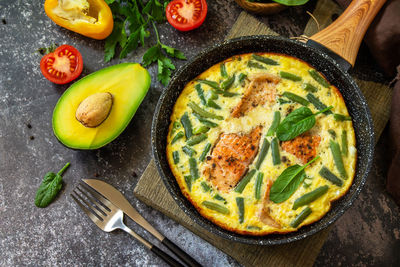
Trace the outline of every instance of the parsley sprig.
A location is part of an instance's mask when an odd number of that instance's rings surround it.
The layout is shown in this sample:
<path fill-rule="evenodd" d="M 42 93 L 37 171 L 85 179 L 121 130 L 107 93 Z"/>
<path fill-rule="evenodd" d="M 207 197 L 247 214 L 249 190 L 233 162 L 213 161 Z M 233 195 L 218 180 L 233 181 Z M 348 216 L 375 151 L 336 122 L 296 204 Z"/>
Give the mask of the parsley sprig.
<path fill-rule="evenodd" d="M 142 63 L 146 67 L 157 61 L 158 69 L 157 79 L 164 85 L 167 85 L 170 79 L 172 71 L 175 67 L 170 58 L 187 59 L 182 52 L 172 47 L 163 44 L 160 39 L 157 28 L 157 23 L 161 23 L 165 21 L 165 7 L 171 0 L 149 0 L 145 2 L 142 0 L 106 0 L 112 11 L 114 18 L 114 27 L 110 36 L 106 39 L 104 60 L 107 62 L 114 58 L 116 51 L 118 45 L 121 49 L 119 58 L 125 58 L 131 52 L 135 50 L 140 46 L 145 47 L 145 39 L 150 36 L 150 30 L 153 30 L 156 36 L 156 44 L 148 49 L 143 56 Z"/>

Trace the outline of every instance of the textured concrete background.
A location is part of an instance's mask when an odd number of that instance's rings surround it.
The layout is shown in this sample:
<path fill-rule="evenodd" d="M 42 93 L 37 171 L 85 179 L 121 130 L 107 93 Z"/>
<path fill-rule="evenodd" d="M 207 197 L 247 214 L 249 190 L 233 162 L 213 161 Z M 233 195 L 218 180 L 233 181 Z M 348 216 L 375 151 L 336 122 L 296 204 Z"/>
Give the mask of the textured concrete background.
<path fill-rule="evenodd" d="M 148 94 L 132 121 L 122 135 L 112 143 L 101 149 L 93 151 L 75 151 L 62 146 L 53 135 L 51 125 L 52 110 L 59 97 L 68 86 L 53 85 L 43 77 L 39 69 L 40 56 L 34 50 L 54 44 L 72 44 L 82 53 L 84 61 L 83 76 L 107 66 L 127 61 L 140 61 L 145 49 L 132 53 L 124 60 L 115 59 L 106 65 L 103 61 L 103 42 L 90 39 L 58 27 L 44 14 L 43 1 L 12 1 L 0 0 L 0 209 L 0 266 L 31 265 L 69 265 L 73 266 L 96 265 L 165 265 L 162 261 L 129 236 L 123 232 L 105 233 L 96 227 L 78 208 L 69 195 L 80 179 L 97 177 L 108 182 L 118 188 L 149 222 L 206 266 L 238 266 L 235 261 L 171 220 L 134 199 L 132 192 L 137 181 L 151 158 L 150 129 L 152 114 L 163 87 L 154 80 Z M 378 145 L 374 168 L 361 195 L 354 205 L 335 225 L 316 263 L 317 266 L 335 265 L 400 265 L 400 211 L 384 190 L 384 180 L 389 160 L 387 138 L 385 134 Z M 232 0 L 215 0 L 209 1 L 209 13 L 203 26 L 197 30 L 186 33 L 177 32 L 167 24 L 160 26 L 161 37 L 164 43 L 179 48 L 190 58 L 210 45 L 223 40 L 241 10 Z M 72 164 L 64 176 L 64 187 L 57 200 L 46 209 L 37 209 L 33 202 L 36 190 L 44 174 L 49 171 L 58 171 L 68 160 Z M 315 3 L 311 2 L 303 7 L 291 8 L 277 15 L 261 19 L 277 32 L 285 36 L 295 36 L 301 34 L 307 20 L 306 10 L 312 11 Z M 354 71 L 358 77 L 380 81 L 384 80 L 365 48 L 362 48 Z M 157 241 L 129 220 L 128 225 L 151 241 Z M 149 70 L 154 78 L 155 66 L 152 66 Z M 184 61 L 176 61 L 178 67 Z"/>

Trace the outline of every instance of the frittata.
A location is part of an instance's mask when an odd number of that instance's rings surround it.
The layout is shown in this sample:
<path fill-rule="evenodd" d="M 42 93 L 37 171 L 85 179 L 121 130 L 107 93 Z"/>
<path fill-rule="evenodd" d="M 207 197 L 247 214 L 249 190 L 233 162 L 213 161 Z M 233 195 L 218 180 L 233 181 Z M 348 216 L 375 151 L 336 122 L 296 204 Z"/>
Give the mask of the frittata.
<path fill-rule="evenodd" d="M 250 53 L 231 57 L 211 67 L 186 85 L 174 105 L 167 139 L 167 158 L 171 169 L 183 193 L 196 208 L 201 215 L 224 229 L 247 235 L 262 235 L 293 232 L 303 226 L 317 221 L 329 211 L 332 202 L 344 195 L 352 184 L 356 163 L 356 140 L 351 118 L 339 90 L 328 82 L 323 75 L 305 62 L 287 55 L 271 53 Z"/>

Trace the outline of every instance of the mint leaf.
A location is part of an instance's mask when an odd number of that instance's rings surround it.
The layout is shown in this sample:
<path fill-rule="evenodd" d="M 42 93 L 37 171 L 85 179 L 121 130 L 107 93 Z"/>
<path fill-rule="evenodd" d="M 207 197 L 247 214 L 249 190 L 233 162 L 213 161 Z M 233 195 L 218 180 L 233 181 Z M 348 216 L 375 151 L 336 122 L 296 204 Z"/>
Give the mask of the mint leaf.
<path fill-rule="evenodd" d="M 35 205 L 38 207 L 43 208 L 48 206 L 55 198 L 62 187 L 62 178 L 61 176 L 65 170 L 69 167 L 70 163 L 69 162 L 56 174 L 52 172 L 49 172 L 44 176 L 43 180 L 36 193 L 35 200 Z"/>

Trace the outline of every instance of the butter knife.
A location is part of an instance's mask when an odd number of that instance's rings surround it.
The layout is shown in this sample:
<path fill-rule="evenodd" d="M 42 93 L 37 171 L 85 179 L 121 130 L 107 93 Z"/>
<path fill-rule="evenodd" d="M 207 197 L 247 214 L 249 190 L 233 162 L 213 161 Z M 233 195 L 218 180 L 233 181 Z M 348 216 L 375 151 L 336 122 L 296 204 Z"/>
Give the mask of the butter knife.
<path fill-rule="evenodd" d="M 86 184 L 95 190 L 102 195 L 119 208 L 129 217 L 138 224 L 153 235 L 155 237 L 172 252 L 180 259 L 186 264 L 190 266 L 201 266 L 197 261 L 190 256 L 166 237 L 156 230 L 152 225 L 148 223 L 120 192 L 115 188 L 109 184 L 103 181 L 95 179 L 82 179 Z"/>

